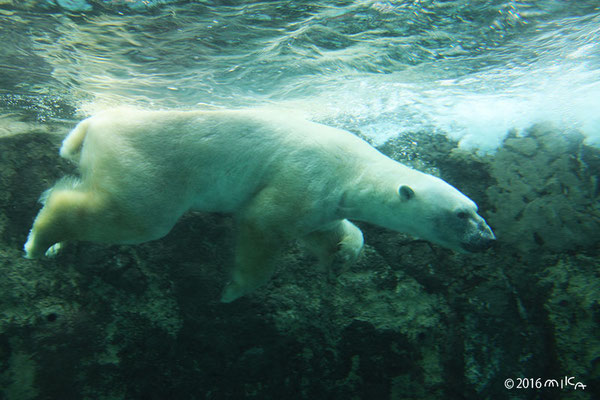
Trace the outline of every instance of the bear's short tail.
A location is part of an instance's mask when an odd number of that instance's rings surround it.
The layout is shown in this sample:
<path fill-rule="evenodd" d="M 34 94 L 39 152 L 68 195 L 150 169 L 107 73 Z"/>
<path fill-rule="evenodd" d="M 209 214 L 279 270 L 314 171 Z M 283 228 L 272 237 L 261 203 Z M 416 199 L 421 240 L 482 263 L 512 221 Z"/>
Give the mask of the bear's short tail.
<path fill-rule="evenodd" d="M 79 160 L 83 144 L 89 125 L 89 118 L 80 122 L 67 136 L 63 141 L 60 151 L 60 156 L 64 158 L 77 163 Z"/>

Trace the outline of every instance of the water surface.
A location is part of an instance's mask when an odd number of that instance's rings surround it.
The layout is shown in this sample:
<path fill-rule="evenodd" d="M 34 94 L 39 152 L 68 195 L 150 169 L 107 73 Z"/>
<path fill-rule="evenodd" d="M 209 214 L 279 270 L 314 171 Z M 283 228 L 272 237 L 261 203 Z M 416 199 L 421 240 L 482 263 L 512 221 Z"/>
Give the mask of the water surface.
<path fill-rule="evenodd" d="M 156 108 L 231 107 L 266 105 L 291 108 L 307 113 L 309 117 L 360 132 L 378 143 L 404 132 L 425 131 L 450 135 L 464 146 L 488 150 L 496 148 L 509 129 L 521 130 L 541 120 L 584 131 L 589 143 L 600 144 L 600 7 L 597 0 L 480 1 L 281 1 L 259 2 L 235 1 L 47 1 L 9 2 L 0 9 L 0 39 L 4 45 L 0 57 L 0 96 L 5 107 L 29 107 L 38 111 L 38 118 L 59 118 L 65 104 L 86 114 L 108 105 L 124 103 Z"/>

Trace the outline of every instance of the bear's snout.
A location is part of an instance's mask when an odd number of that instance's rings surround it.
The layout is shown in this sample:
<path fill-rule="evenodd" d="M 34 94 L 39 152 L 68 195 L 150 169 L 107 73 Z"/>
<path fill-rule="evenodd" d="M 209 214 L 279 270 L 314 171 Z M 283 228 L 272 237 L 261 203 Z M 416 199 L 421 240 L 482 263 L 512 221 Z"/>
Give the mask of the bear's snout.
<path fill-rule="evenodd" d="M 461 243 L 461 247 L 468 252 L 482 252 L 490 248 L 494 243 L 496 239 L 490 227 L 484 222 L 480 222 L 478 225 L 478 229 L 476 234 L 470 236 L 467 241 Z"/>
<path fill-rule="evenodd" d="M 488 249 L 492 246 L 495 241 L 495 237 L 491 238 L 482 238 L 476 241 L 468 242 L 461 243 L 461 247 L 468 252 L 474 253 L 477 252 L 482 252 Z"/>

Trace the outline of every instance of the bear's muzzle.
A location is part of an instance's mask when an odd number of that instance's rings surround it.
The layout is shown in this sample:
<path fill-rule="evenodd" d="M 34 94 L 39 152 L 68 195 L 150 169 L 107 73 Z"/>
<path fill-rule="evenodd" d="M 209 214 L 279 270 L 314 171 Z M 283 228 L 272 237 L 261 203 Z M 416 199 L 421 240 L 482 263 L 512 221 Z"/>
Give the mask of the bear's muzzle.
<path fill-rule="evenodd" d="M 482 252 L 490 248 L 495 242 L 496 238 L 490 227 L 486 223 L 482 222 L 478 224 L 478 230 L 476 234 L 470 236 L 468 240 L 460 243 L 462 249 L 468 252 L 474 253 L 478 252 Z"/>

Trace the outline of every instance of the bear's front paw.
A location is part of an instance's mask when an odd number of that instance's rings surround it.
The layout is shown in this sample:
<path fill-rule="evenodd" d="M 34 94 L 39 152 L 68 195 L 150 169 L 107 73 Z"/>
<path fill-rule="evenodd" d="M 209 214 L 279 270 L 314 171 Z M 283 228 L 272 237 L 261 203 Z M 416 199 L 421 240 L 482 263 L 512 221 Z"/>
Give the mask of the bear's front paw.
<path fill-rule="evenodd" d="M 354 263 L 358 257 L 362 249 L 364 244 L 364 240 L 363 235 L 361 230 L 353 224 L 345 220 L 345 234 L 339 244 L 338 256 L 342 258 L 346 263 Z"/>
<path fill-rule="evenodd" d="M 364 244 L 362 232 L 356 228 L 347 230 L 347 234 L 338 245 L 338 249 L 333 257 L 331 268 L 334 273 L 337 274 L 344 272 L 348 267 L 355 263 L 359 256 Z"/>

